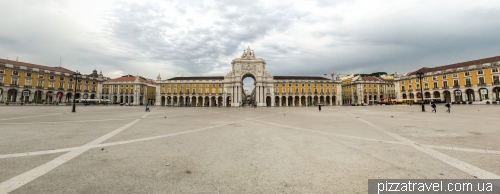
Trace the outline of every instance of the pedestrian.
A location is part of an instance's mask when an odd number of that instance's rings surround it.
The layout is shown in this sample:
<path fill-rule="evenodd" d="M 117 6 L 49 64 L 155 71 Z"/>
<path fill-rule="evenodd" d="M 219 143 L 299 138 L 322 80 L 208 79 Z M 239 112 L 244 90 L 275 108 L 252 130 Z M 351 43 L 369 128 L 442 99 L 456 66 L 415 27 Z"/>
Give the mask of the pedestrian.
<path fill-rule="evenodd" d="M 450 113 L 451 113 L 451 109 L 450 111 L 451 105 L 450 106 L 449 102 L 444 106 L 447 107 L 447 112 Z"/>
<path fill-rule="evenodd" d="M 149 105 L 146 105 L 146 110 L 144 111 L 149 112 L 150 112 L 149 107 Z"/>
<path fill-rule="evenodd" d="M 321 104 L 317 107 L 319 107 L 319 111 L 321 111 Z"/>
<path fill-rule="evenodd" d="M 433 101 L 431 106 L 433 109 L 432 113 L 433 112 L 437 113 L 436 108 L 436 106 L 434 102 Z"/>

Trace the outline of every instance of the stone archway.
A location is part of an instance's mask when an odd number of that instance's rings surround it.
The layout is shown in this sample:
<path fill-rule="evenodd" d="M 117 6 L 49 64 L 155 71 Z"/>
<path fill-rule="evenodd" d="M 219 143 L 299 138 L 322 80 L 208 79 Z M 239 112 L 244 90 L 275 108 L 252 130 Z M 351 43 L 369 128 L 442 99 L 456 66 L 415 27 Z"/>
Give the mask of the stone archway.
<path fill-rule="evenodd" d="M 245 73 L 241 78 L 241 84 L 243 89 L 241 93 L 241 99 L 242 105 L 247 105 L 255 103 L 255 102 L 260 103 L 262 102 L 258 102 L 259 98 L 256 98 L 256 80 L 255 75 L 254 75 L 251 73 Z"/>
<path fill-rule="evenodd" d="M 210 103 L 209 106 L 216 106 L 217 101 L 216 103 L 216 97 L 212 96 L 210 99 Z"/>
<path fill-rule="evenodd" d="M 58 103 L 61 103 L 62 101 L 63 96 L 64 96 L 63 92 L 57 92 L 56 97 Z"/>
<path fill-rule="evenodd" d="M 191 99 L 191 106 L 197 106 L 197 97 L 196 96 L 192 96 Z"/>
<path fill-rule="evenodd" d="M 208 96 L 204 97 L 205 102 L 204 100 L 204 105 L 202 106 L 209 106 L 209 97 Z"/>
<path fill-rule="evenodd" d="M 407 98 L 407 97 L 406 93 L 404 93 L 403 92 L 402 97 L 405 101 Z"/>
<path fill-rule="evenodd" d="M 173 102 L 172 106 L 177 106 L 178 104 L 178 100 L 177 96 L 174 96 L 173 98 Z"/>
<path fill-rule="evenodd" d="M 16 102 L 17 100 L 17 94 L 18 90 L 16 89 L 9 89 L 7 93 L 7 101 L 10 102 Z"/>
<path fill-rule="evenodd" d="M 443 92 L 444 100 L 445 102 L 450 103 L 451 101 L 451 93 L 449 91 L 445 91 Z"/>
<path fill-rule="evenodd" d="M 441 96 L 439 92 L 438 91 L 434 91 L 433 94 L 433 98 L 437 101 L 441 101 Z"/>
<path fill-rule="evenodd" d="M 499 101 L 500 101 L 500 87 L 496 87 L 491 91 L 493 91 L 493 95 L 494 99 L 492 100 Z"/>
<path fill-rule="evenodd" d="M 474 101 L 475 101 L 475 97 L 474 90 L 470 89 L 468 89 L 464 92 L 466 93 L 466 97 L 467 101 L 471 102 Z"/>
<path fill-rule="evenodd" d="M 51 91 L 50 91 L 46 93 L 46 102 L 48 103 L 52 102 L 54 97 L 54 93 Z"/>
<path fill-rule="evenodd" d="M 231 104 L 231 96 L 227 96 L 229 97 L 226 97 L 226 106 L 230 106 Z"/>
<path fill-rule="evenodd" d="M 26 89 L 21 92 L 22 98 L 22 99 L 24 102 L 28 102 L 29 100 L 29 96 L 31 95 L 31 91 Z M 29 95 L 25 96 L 25 94 L 26 93 Z"/>
<path fill-rule="evenodd" d="M 480 101 L 485 100 L 489 100 L 489 93 L 488 89 L 484 88 L 481 88 L 478 90 L 479 98 Z"/>
<path fill-rule="evenodd" d="M 202 96 L 198 96 L 197 101 L 197 106 L 203 106 L 203 97 Z"/>
<path fill-rule="evenodd" d="M 64 101 L 68 102 L 72 102 L 73 101 L 72 97 L 73 97 L 71 92 L 69 92 L 66 94 L 66 98 L 65 96 L 66 100 Z"/>
<path fill-rule="evenodd" d="M 161 96 L 161 106 L 165 106 L 165 96 Z"/>
<path fill-rule="evenodd" d="M 180 106 L 184 106 L 184 97 L 182 96 L 181 95 L 178 99 L 178 105 Z"/>
<path fill-rule="evenodd" d="M 266 106 L 271 106 L 271 98 L 272 97 L 268 96 L 266 98 Z"/>
<path fill-rule="evenodd" d="M 457 102 L 461 102 L 464 101 L 463 96 L 463 95 L 462 91 L 458 90 L 454 90 L 452 95 L 453 95 L 455 100 L 453 101 Z"/>
<path fill-rule="evenodd" d="M 219 96 L 218 99 L 217 106 L 222 106 L 223 104 L 223 97 Z"/>

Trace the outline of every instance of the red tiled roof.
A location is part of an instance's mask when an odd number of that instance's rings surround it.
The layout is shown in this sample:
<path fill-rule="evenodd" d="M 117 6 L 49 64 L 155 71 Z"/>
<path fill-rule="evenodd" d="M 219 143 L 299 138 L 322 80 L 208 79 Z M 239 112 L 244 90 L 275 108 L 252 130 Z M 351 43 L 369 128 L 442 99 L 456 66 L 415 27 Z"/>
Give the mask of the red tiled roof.
<path fill-rule="evenodd" d="M 296 79 L 301 80 L 330 80 L 330 79 L 318 76 L 273 76 L 273 79 L 278 80 L 298 80 Z"/>
<path fill-rule="evenodd" d="M 174 77 L 167 80 L 223 80 L 224 78 L 224 76 L 201 76 L 199 77 Z"/>
<path fill-rule="evenodd" d="M 65 68 L 61 67 L 52 67 L 39 65 L 28 63 L 23 62 L 15 61 L 4 59 L 0 59 L 0 63 L 10 64 L 27 67 L 32 68 L 36 68 L 44 70 L 54 71 L 64 73 L 73 74 L 74 72 Z"/>
<path fill-rule="evenodd" d="M 134 82 L 136 78 L 136 76 L 128 75 L 123 76 L 118 78 L 108 80 L 107 82 Z M 154 84 L 152 85 L 156 84 L 155 82 L 151 81 L 148 80 L 140 76 L 139 77 L 139 81 L 143 83 Z"/>
<path fill-rule="evenodd" d="M 364 77 L 360 77 L 360 80 L 363 81 L 384 81 L 382 78 L 378 77 L 371 76 L 368 76 Z"/>
<path fill-rule="evenodd" d="M 418 72 L 429 73 L 427 72 L 441 71 L 445 70 L 458 68 L 463 67 L 465 67 L 473 65 L 477 65 L 486 63 L 490 63 L 500 61 L 500 56 L 497 56 L 493 57 L 481 59 L 470 61 L 458 63 L 447 65 L 435 67 L 431 68 L 427 67 L 420 68 L 420 69 L 410 73 L 407 75 L 414 75 Z"/>

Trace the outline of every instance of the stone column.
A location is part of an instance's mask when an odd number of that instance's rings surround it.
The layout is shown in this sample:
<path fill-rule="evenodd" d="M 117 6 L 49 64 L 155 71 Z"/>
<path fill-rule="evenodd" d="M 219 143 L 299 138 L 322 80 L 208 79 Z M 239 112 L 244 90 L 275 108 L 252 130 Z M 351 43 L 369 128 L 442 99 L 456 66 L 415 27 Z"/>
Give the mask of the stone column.
<path fill-rule="evenodd" d="M 237 99 L 238 107 L 240 105 L 241 97 L 242 93 L 241 95 L 241 87 L 239 85 L 241 84 L 238 84 L 237 89 Z"/>
<path fill-rule="evenodd" d="M 260 95 L 259 97 L 260 92 L 260 88 L 259 84 L 256 83 L 255 86 L 255 92 L 256 90 L 255 97 L 255 101 L 257 106 L 259 106 L 260 100 Z"/>
<path fill-rule="evenodd" d="M 274 93 L 275 89 L 276 88 L 272 88 L 273 90 L 273 92 L 271 94 L 271 106 L 274 106 L 275 102 L 275 91 Z"/>
<path fill-rule="evenodd" d="M 289 101 L 288 103 L 289 100 L 287 99 L 289 99 L 287 95 L 285 101 L 285 106 L 289 106 Z"/>

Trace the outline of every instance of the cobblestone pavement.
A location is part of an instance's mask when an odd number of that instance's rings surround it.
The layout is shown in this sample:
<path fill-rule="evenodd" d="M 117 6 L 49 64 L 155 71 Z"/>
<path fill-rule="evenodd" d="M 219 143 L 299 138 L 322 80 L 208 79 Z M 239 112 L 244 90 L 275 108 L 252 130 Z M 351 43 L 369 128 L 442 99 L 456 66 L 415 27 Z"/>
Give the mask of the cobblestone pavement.
<path fill-rule="evenodd" d="M 444 105 L 438 105 L 437 113 L 421 111 L 419 106 L 406 106 L 323 107 L 321 112 L 315 107 L 225 108 L 192 107 L 188 108 L 166 107 L 152 107 L 150 112 L 144 112 L 144 107 L 106 106 L 77 107 L 77 112 L 72 114 L 70 106 L 0 106 L 0 193 L 236 193 L 367 193 L 367 180 L 379 178 L 444 179 L 500 178 L 500 106 L 489 105 L 453 105 L 451 113 L 446 113 Z"/>

